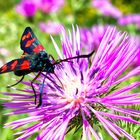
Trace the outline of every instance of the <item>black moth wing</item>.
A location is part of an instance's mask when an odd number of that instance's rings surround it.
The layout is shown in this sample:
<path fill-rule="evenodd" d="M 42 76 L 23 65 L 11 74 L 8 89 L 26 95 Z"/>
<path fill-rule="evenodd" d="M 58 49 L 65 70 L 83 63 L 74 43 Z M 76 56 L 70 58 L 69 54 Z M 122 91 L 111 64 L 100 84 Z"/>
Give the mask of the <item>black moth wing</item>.
<path fill-rule="evenodd" d="M 20 76 L 24 75 L 29 73 L 35 69 L 35 65 L 32 65 L 29 58 L 27 57 L 23 57 L 25 58 L 15 59 L 7 63 L 0 68 L 0 74 L 9 72 L 14 71 L 15 75 Z"/>
<path fill-rule="evenodd" d="M 30 55 L 35 53 L 39 53 L 41 51 L 45 51 L 44 47 L 43 47 L 35 35 L 30 27 L 26 27 L 22 35 L 20 43 L 21 49 L 24 51 L 23 54 L 30 54 Z"/>

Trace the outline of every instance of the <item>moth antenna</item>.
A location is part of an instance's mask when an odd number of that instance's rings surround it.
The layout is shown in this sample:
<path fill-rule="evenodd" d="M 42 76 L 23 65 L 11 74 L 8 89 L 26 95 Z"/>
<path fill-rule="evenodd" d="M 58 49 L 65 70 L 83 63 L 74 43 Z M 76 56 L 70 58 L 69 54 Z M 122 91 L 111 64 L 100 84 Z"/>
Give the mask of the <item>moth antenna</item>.
<path fill-rule="evenodd" d="M 95 51 L 93 50 L 92 52 L 88 54 L 80 55 L 68 58 L 60 60 L 55 61 L 53 64 L 54 65 L 56 65 L 62 62 L 71 62 L 68 60 L 72 60 L 78 58 L 88 58 L 92 56 Z"/>
<path fill-rule="evenodd" d="M 64 89 L 64 87 L 61 81 L 58 76 L 54 73 L 51 74 L 54 74 L 56 78 L 57 78 L 60 83 L 62 88 Z"/>

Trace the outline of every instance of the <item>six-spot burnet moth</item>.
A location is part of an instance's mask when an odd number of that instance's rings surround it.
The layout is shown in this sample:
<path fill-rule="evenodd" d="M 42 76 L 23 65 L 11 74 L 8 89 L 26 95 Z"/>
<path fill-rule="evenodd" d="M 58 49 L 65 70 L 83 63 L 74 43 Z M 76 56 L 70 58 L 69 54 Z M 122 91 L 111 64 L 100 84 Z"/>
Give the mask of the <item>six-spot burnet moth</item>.
<path fill-rule="evenodd" d="M 39 72 L 31 82 L 31 86 L 33 90 L 35 98 L 35 105 L 36 103 L 36 99 L 37 97 L 33 84 L 42 72 L 50 73 L 55 74 L 55 75 L 60 82 L 61 84 L 61 82 L 57 76 L 54 71 L 55 69 L 55 65 L 59 64 L 63 62 L 69 62 L 69 60 L 80 58 L 87 58 L 91 57 L 94 52 L 93 50 L 91 53 L 83 55 L 79 55 L 61 60 L 62 59 L 55 61 L 53 58 L 53 62 L 52 59 L 53 57 L 46 52 L 44 48 L 39 41 L 35 35 L 30 27 L 26 27 L 22 35 L 20 43 L 20 46 L 23 51 L 21 58 L 17 59 L 15 59 L 7 63 L 0 68 L 0 74 L 1 74 L 13 71 L 15 75 L 19 76 L 23 76 L 22 77 L 17 83 L 7 87 L 11 87 L 16 85 L 21 82 L 24 78 L 24 76 L 32 72 Z M 42 103 L 42 93 L 40 93 L 38 108 Z M 49 78 L 48 76 L 47 78 Z M 51 80 L 50 78 L 49 80 Z"/>

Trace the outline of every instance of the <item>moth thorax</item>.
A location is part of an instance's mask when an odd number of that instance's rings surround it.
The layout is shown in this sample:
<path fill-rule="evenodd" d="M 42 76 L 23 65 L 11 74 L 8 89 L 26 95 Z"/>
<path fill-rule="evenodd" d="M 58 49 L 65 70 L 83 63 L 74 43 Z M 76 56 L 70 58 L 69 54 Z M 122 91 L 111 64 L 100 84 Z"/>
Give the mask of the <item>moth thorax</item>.
<path fill-rule="evenodd" d="M 45 70 L 46 72 L 50 73 L 54 73 L 55 66 L 53 65 L 49 59 L 46 61 Z"/>
<path fill-rule="evenodd" d="M 47 60 L 48 56 L 47 53 L 44 51 L 40 51 L 39 54 L 39 58 L 44 58 L 45 59 L 46 58 Z"/>

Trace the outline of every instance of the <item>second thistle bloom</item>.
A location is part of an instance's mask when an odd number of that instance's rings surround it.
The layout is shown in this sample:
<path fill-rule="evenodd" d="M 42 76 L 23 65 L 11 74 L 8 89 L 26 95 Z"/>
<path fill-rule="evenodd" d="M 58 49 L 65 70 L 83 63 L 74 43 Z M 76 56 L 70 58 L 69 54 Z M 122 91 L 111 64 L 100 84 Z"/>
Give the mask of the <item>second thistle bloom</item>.
<path fill-rule="evenodd" d="M 64 0 L 57 0 L 59 1 L 51 0 L 21 0 L 21 1 L 16 7 L 16 9 L 17 13 L 18 13 L 26 17 L 33 17 L 36 13 L 39 9 L 40 10 L 45 13 L 57 12 L 64 4 Z"/>
<path fill-rule="evenodd" d="M 119 9 L 118 9 L 111 4 L 109 0 L 93 0 L 93 2 L 92 2 L 94 7 L 98 9 L 102 14 L 106 16 L 110 16 L 116 18 L 116 19 L 122 16 L 121 10 L 120 12 Z"/>
<path fill-rule="evenodd" d="M 20 14 L 27 17 L 31 17 L 35 15 L 37 11 L 38 7 L 37 4 L 37 0 L 22 0 L 16 7 L 16 11 Z"/>
<path fill-rule="evenodd" d="M 79 58 L 65 62 L 55 68 L 55 73 L 58 77 L 58 78 L 53 74 L 47 74 L 48 78 L 44 76 L 37 80 L 42 84 L 35 83 L 36 93 L 42 93 L 42 106 L 38 109 L 34 104 L 34 99 L 32 90 L 28 88 L 23 91 L 25 92 L 21 94 L 9 93 L 5 93 L 8 95 L 13 96 L 11 103 L 5 103 L 5 106 L 14 110 L 8 115 L 15 114 L 30 113 L 29 117 L 6 124 L 6 126 L 12 126 L 14 128 L 20 127 L 23 125 L 35 123 L 25 128 L 17 134 L 23 134 L 17 140 L 25 139 L 35 133 L 39 133 L 36 140 L 63 140 L 67 132 L 73 128 L 77 129 L 82 127 L 82 138 L 90 140 L 94 136 L 96 140 L 102 139 L 100 135 L 100 129 L 94 125 L 104 127 L 110 136 L 115 140 L 119 140 L 119 137 L 125 136 L 128 139 L 133 140 L 135 139 L 119 126 L 117 124 L 117 120 L 120 120 L 136 124 L 140 124 L 140 123 L 132 118 L 135 117 L 139 117 L 140 112 L 129 108 L 123 108 L 127 105 L 136 105 L 140 103 L 139 93 L 130 94 L 130 90 L 140 85 L 140 82 L 135 82 L 123 87 L 119 88 L 119 84 L 131 77 L 137 75 L 140 71 L 140 67 L 138 67 L 129 72 L 125 72 L 125 71 L 135 58 L 139 50 L 137 47 L 137 40 L 128 37 L 126 33 L 117 32 L 115 28 L 108 28 L 96 52 L 89 58 Z M 84 52 L 84 48 L 80 46 L 80 35 L 78 27 L 76 31 L 73 27 L 72 34 L 69 30 L 69 35 L 66 34 L 65 30 L 62 31 L 61 41 L 62 49 L 62 53 L 53 38 L 51 38 L 60 59 L 69 58 L 83 54 L 88 54 L 91 52 Z M 28 86 L 30 86 L 30 82 L 23 82 Z"/>

